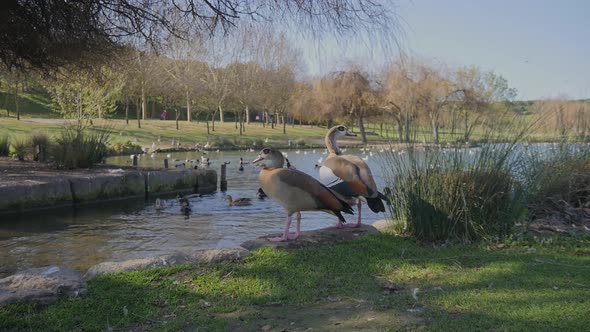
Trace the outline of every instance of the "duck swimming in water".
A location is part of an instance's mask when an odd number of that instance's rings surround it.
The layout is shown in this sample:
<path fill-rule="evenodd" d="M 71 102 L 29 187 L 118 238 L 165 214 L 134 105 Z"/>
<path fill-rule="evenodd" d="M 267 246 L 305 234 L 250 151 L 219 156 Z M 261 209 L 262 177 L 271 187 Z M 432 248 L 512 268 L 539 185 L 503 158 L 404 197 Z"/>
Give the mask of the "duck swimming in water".
<path fill-rule="evenodd" d="M 231 195 L 225 195 L 224 198 L 225 201 L 228 201 L 230 206 L 244 206 L 251 205 L 251 199 L 249 198 L 238 198 L 234 200 L 233 200 Z"/>

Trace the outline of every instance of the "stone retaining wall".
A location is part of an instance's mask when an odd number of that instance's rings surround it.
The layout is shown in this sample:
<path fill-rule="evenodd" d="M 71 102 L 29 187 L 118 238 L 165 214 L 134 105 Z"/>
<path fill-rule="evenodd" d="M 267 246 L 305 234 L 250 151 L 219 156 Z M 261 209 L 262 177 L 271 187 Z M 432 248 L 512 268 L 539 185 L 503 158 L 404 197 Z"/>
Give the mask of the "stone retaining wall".
<path fill-rule="evenodd" d="M 4 186 L 0 185 L 0 212 L 14 212 L 41 208 L 72 205 L 78 203 L 146 196 L 152 193 L 169 193 L 181 190 L 191 190 L 197 193 L 210 193 L 215 191 L 217 187 L 217 174 L 215 170 L 209 169 L 181 169 L 159 170 L 124 170 L 119 169 L 90 175 L 78 175 L 58 174 L 54 176 L 37 180 L 29 180 Z"/>

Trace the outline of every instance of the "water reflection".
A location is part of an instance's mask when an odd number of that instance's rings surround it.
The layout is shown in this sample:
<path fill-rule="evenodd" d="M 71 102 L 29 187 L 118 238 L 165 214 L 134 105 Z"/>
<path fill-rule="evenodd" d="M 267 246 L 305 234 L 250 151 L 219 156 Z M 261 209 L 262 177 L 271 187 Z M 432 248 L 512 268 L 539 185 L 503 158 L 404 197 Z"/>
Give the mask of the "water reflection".
<path fill-rule="evenodd" d="M 190 209 L 189 214 L 180 210 L 182 206 L 175 194 L 167 196 L 155 195 L 149 198 L 110 202 L 76 208 L 45 210 L 27 214 L 1 216 L 0 227 L 0 277 L 24 268 L 56 264 L 70 266 L 84 273 L 91 265 L 110 260 L 121 260 L 167 254 L 177 251 L 190 251 L 195 249 L 232 247 L 250 239 L 272 233 L 277 234 L 281 233 L 285 218 L 285 211 L 270 199 L 259 199 L 257 194 L 259 169 L 250 163 L 259 151 L 232 152 L 213 152 L 206 154 L 211 163 L 209 167 L 219 171 L 222 162 L 230 162 L 227 166 L 228 192 L 198 196 L 186 196 Z M 326 158 L 322 150 L 285 151 L 291 163 L 297 168 L 314 176 L 318 176 L 318 170 L 314 166 L 320 158 Z M 327 227 L 336 224 L 336 217 L 320 212 L 303 212 L 302 217 L 302 229 L 307 230 Z M 162 167 L 167 154 L 159 153 L 152 157 L 144 154 L 139 160 L 139 166 Z M 230 206 L 223 200 L 224 194 L 252 198 L 252 206 Z M 170 153 L 171 166 L 175 161 L 200 160 L 201 154 L 196 152 Z M 373 170 L 379 187 L 383 187 L 378 159 L 376 155 L 367 161 Z M 130 157 L 112 157 L 106 162 L 116 165 L 125 165 L 129 163 Z M 367 223 L 372 223 L 385 215 L 365 212 L 362 219 Z M 361 155 L 360 150 L 347 152 Z M 346 216 L 352 222 L 357 216 Z M 240 156 L 245 161 L 240 166 Z"/>

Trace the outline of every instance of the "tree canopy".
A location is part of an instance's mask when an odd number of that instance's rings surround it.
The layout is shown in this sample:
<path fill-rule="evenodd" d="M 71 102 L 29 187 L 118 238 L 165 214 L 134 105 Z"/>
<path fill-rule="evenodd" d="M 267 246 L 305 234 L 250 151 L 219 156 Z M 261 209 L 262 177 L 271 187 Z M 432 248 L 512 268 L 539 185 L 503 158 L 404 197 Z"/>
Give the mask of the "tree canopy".
<path fill-rule="evenodd" d="M 28 67 L 50 69 L 69 64 L 106 58 L 119 46 L 129 43 L 158 49 L 169 36 L 186 38 L 197 33 L 204 35 L 226 34 L 239 24 L 268 25 L 287 27 L 317 37 L 329 33 L 340 36 L 370 32 L 387 38 L 391 36 L 397 21 L 389 7 L 372 0 L 234 0 L 218 1 L 196 0 L 90 0 L 80 1 L 55 0 L 4 0 L 0 6 L 0 60 L 9 67 Z"/>

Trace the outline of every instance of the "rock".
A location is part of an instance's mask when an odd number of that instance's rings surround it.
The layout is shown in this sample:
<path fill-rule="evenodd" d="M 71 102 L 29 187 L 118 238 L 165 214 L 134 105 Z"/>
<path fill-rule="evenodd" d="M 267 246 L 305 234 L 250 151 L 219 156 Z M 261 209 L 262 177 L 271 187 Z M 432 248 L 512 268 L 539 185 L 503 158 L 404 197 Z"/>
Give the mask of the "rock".
<path fill-rule="evenodd" d="M 267 235 L 256 239 L 247 241 L 241 244 L 241 246 L 249 250 L 254 250 L 263 247 L 268 247 L 286 249 L 292 249 L 304 247 L 333 244 L 338 242 L 352 240 L 364 235 L 371 234 L 376 234 L 380 233 L 376 228 L 370 225 L 363 225 L 359 228 L 352 228 L 346 227 L 342 229 L 325 228 L 323 229 L 301 232 L 301 236 L 296 240 L 281 242 L 272 242 L 268 240 L 268 238 L 281 235 L 279 234 Z"/>
<path fill-rule="evenodd" d="M 381 232 L 384 232 L 391 228 L 394 224 L 395 224 L 393 220 L 383 219 L 382 219 L 373 223 L 372 226 L 374 227 Z"/>
<path fill-rule="evenodd" d="M 177 253 L 169 255 L 130 260 L 119 262 L 105 262 L 95 265 L 88 269 L 83 278 L 89 280 L 101 275 L 125 271 L 135 271 L 148 269 L 158 267 L 165 267 L 188 264 L 193 265 L 204 263 L 217 262 L 240 258 L 248 255 L 249 251 L 243 248 L 232 248 L 228 249 L 213 249 L 199 250 L 188 254 L 182 253 Z"/>
<path fill-rule="evenodd" d="M 158 193 L 175 192 L 181 189 L 185 189 L 194 188 L 196 185 L 199 171 L 191 169 L 171 169 L 167 171 L 149 171 L 145 174 L 146 178 L 146 183 L 147 193 Z"/>
<path fill-rule="evenodd" d="M 196 264 L 201 263 L 212 263 L 224 261 L 237 259 L 248 256 L 250 253 L 250 251 L 241 247 L 236 248 L 220 249 L 211 249 L 197 250 L 189 254 L 192 260 L 192 262 Z"/>
<path fill-rule="evenodd" d="M 17 302 L 31 302 L 43 304 L 49 304 L 54 302 L 63 297 L 75 297 L 84 295 L 87 291 L 87 286 L 85 281 L 79 273 L 67 267 L 50 266 L 41 268 L 34 268 L 23 271 L 2 279 L 0 279 L 0 306 Z"/>
<path fill-rule="evenodd" d="M 21 210 L 29 210 L 34 208 L 52 206 L 67 205 L 71 205 L 73 200 L 70 188 L 70 183 L 67 178 L 57 176 L 52 178 L 44 178 L 40 180 L 24 180 L 17 184 L 5 185 L 0 185 L 0 211 Z"/>
<path fill-rule="evenodd" d="M 145 196 L 145 181 L 143 175 L 137 171 L 130 171 L 122 173 L 117 173 L 90 175 L 70 178 L 72 195 L 75 202 L 84 202 L 116 198 Z"/>

